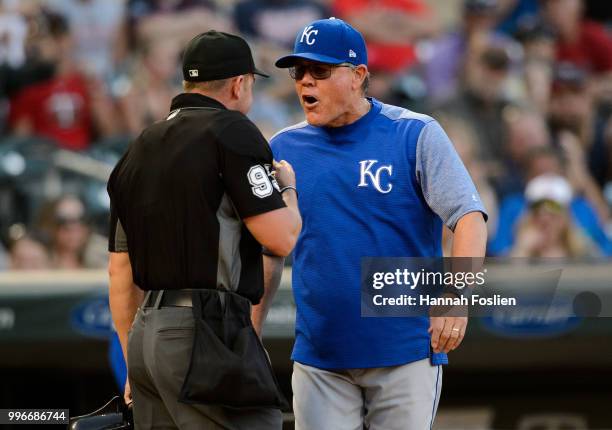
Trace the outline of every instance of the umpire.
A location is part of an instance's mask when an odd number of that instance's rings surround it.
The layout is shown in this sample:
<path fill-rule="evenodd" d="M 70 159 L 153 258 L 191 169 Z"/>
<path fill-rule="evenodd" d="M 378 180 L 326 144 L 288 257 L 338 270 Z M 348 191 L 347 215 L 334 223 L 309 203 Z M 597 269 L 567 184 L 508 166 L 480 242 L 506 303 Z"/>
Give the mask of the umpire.
<path fill-rule="evenodd" d="M 110 307 L 128 366 L 125 399 L 134 401 L 134 421 L 137 429 L 168 428 L 193 429 L 273 429 L 281 427 L 280 405 L 284 404 L 259 338 L 262 323 L 279 280 L 277 276 L 263 272 L 262 245 L 269 253 L 284 257 L 291 252 L 301 228 L 293 170 L 287 162 L 275 163 L 265 138 L 245 115 L 250 110 L 255 74 L 267 76 L 255 68 L 249 45 L 240 37 L 210 30 L 193 38 L 186 47 L 183 60 L 184 92 L 173 99 L 168 117 L 146 128 L 128 149 L 111 174 L 107 188 L 111 201 L 111 220 L 109 241 Z"/>

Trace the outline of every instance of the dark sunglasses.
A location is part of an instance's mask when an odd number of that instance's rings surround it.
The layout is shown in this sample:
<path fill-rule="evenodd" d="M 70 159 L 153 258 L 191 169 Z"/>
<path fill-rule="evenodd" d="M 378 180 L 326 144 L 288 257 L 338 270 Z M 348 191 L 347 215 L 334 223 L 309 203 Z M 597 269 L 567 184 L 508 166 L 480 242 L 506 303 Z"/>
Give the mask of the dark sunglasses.
<path fill-rule="evenodd" d="M 334 68 L 341 67 L 349 67 L 352 69 L 356 68 L 353 64 L 349 63 L 342 63 L 333 65 L 331 64 L 322 64 L 317 63 L 313 64 L 300 64 L 289 68 L 289 73 L 292 79 L 297 80 L 301 80 L 304 76 L 307 71 L 313 79 L 319 80 L 323 80 L 329 78 Z"/>

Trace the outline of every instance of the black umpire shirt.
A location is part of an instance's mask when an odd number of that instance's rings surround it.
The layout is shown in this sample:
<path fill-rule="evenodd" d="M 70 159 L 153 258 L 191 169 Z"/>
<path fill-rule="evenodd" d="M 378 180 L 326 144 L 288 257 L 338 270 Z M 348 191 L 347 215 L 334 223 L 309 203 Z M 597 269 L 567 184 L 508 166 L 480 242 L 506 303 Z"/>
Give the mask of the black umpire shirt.
<path fill-rule="evenodd" d="M 169 116 L 145 129 L 130 146 L 113 171 L 108 182 L 108 191 L 111 202 L 111 218 L 109 240 L 109 252 L 129 252 L 134 281 L 142 290 L 215 288 L 234 291 L 246 297 L 254 304 L 258 303 L 263 293 L 262 247 L 247 230 L 241 219 L 285 207 L 276 182 L 270 171 L 273 157 L 268 143 L 253 123 L 241 112 L 229 110 L 216 100 L 194 93 L 183 93 L 173 99 Z"/>

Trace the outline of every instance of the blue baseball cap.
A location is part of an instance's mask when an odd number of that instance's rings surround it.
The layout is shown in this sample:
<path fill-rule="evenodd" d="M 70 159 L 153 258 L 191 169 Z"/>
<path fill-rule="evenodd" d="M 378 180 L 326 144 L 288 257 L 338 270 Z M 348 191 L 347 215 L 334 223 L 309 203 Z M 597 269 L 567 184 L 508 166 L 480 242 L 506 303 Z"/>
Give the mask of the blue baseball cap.
<path fill-rule="evenodd" d="M 350 63 L 355 65 L 368 64 L 366 45 L 362 35 L 354 28 L 342 20 L 333 17 L 328 19 L 317 20 L 308 25 L 299 32 L 295 41 L 293 54 L 285 56 L 277 60 L 275 64 L 277 68 L 288 68 L 293 66 L 298 59 L 303 59 L 331 64 Z"/>

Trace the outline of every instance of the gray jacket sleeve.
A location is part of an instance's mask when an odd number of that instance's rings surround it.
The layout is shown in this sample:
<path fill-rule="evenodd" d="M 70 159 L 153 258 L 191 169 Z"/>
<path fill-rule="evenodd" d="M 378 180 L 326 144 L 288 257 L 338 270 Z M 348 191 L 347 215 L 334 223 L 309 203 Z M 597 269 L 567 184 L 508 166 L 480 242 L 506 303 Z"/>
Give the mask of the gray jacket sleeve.
<path fill-rule="evenodd" d="M 118 218 L 115 218 L 110 221 L 115 224 L 111 229 L 111 235 L 109 238 L 109 246 L 108 250 L 111 252 L 128 252 L 128 248 L 127 237 L 122 225 Z"/>
<path fill-rule="evenodd" d="M 460 217 L 471 212 L 481 212 L 486 220 L 488 216 L 473 182 L 450 140 L 436 120 L 427 123 L 421 132 L 416 147 L 416 176 L 421 188 L 424 198 L 430 207 L 453 232 Z"/>

